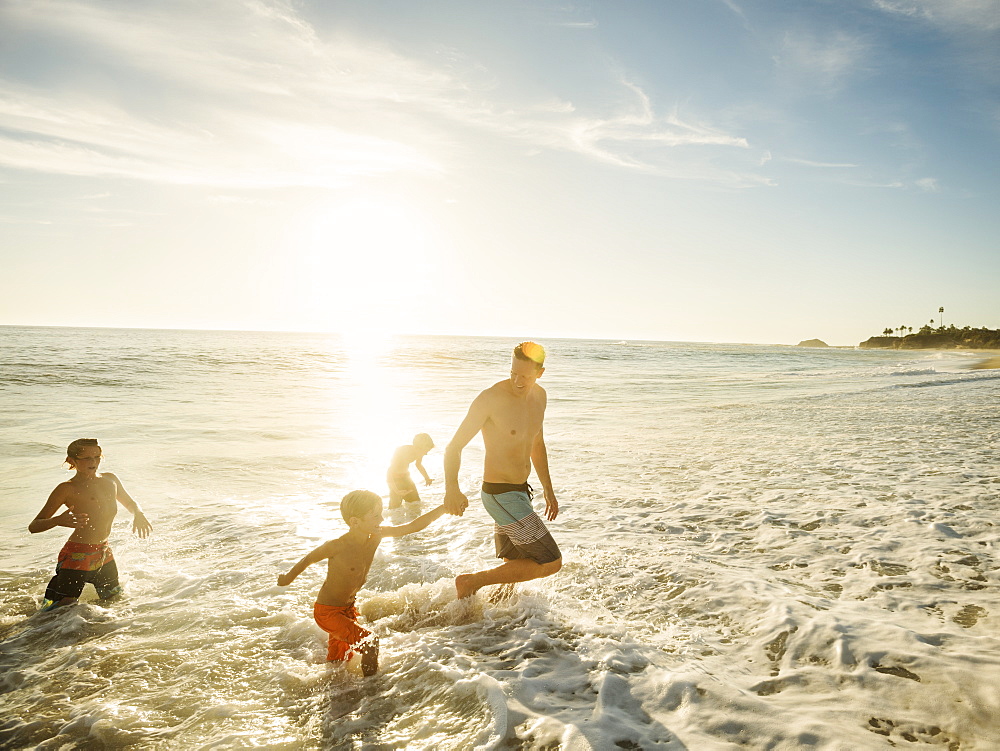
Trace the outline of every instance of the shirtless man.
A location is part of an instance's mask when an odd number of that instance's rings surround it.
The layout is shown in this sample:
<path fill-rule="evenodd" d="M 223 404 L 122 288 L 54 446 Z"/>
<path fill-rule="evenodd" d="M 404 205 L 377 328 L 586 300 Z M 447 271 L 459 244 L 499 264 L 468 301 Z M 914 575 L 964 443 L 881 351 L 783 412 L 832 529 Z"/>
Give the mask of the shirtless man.
<path fill-rule="evenodd" d="M 100 599 L 110 599 L 121 592 L 116 564 L 108 540 L 119 502 L 133 514 L 132 530 L 145 539 L 153 528 L 137 504 L 125 490 L 117 476 L 108 472 L 97 474 L 103 453 L 96 439 L 77 439 L 68 446 L 66 462 L 77 472 L 71 479 L 58 485 L 28 528 L 31 533 L 43 532 L 58 526 L 67 527 L 74 530 L 59 553 L 55 576 L 50 580 L 41 609 L 48 610 L 57 606 L 76 603 L 86 583 L 93 583 Z M 63 504 L 68 509 L 61 514 L 54 515 Z"/>
<path fill-rule="evenodd" d="M 455 581 L 458 598 L 469 597 L 486 585 L 517 583 L 554 574 L 562 567 L 561 553 L 543 521 L 531 506 L 532 491 L 527 482 L 532 465 L 543 488 L 546 518 L 553 521 L 558 513 L 558 504 L 551 482 L 543 433 L 543 423 L 547 393 L 535 382 L 544 372 L 544 348 L 533 342 L 525 342 L 514 348 L 510 378 L 495 384 L 478 395 L 445 451 L 444 459 L 445 489 L 444 508 L 449 513 L 461 516 L 468 505 L 468 499 L 459 488 L 458 480 L 462 450 L 477 433 L 482 433 L 486 451 L 481 498 L 485 508 L 495 522 L 495 554 L 505 562 L 496 568 L 458 576 Z"/>
<path fill-rule="evenodd" d="M 287 587 L 310 565 L 327 559 L 327 574 L 314 603 L 313 613 L 316 623 L 329 634 L 327 660 L 332 662 L 349 661 L 360 655 L 362 675 L 369 676 L 378 671 L 379 646 L 377 637 L 358 623 L 359 615 L 355 603 L 356 595 L 365 583 L 377 549 L 383 539 L 399 537 L 422 530 L 445 513 L 442 505 L 402 526 L 384 526 L 382 499 L 375 492 L 357 489 L 345 495 L 341 503 L 341 513 L 350 530 L 341 537 L 327 541 L 307 554 L 286 573 L 277 576 L 277 585 Z"/>

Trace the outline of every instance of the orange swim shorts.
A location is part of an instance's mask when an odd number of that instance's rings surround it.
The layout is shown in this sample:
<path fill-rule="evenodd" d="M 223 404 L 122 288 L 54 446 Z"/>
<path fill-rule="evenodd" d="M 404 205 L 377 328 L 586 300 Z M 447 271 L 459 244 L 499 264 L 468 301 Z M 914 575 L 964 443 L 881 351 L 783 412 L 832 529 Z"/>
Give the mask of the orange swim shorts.
<path fill-rule="evenodd" d="M 353 602 L 346 606 L 334 606 L 324 605 L 317 602 L 314 606 L 314 619 L 319 626 L 329 634 L 327 661 L 341 661 L 350 659 L 356 651 L 353 647 L 372 634 L 357 623 L 359 614 Z"/>

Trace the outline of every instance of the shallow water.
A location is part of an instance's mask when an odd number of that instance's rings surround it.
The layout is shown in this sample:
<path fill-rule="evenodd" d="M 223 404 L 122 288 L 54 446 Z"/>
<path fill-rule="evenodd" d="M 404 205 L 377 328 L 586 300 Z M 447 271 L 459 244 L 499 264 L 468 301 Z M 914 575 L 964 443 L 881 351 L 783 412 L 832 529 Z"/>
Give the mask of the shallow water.
<path fill-rule="evenodd" d="M 973 353 L 892 352 L 742 345 L 548 341 L 546 440 L 562 513 L 550 526 L 565 555 L 559 575 L 523 585 L 507 600 L 454 601 L 453 576 L 492 563 L 491 524 L 474 495 L 464 518 L 447 517 L 420 534 L 384 542 L 358 604 L 382 644 L 381 674 L 365 680 L 324 662 L 326 640 L 310 616 L 323 567 L 310 568 L 290 588 L 277 588 L 274 577 L 319 542 L 345 531 L 336 506 L 346 490 L 366 486 L 385 494 L 383 474 L 393 448 L 426 430 L 440 446 L 424 462 L 438 482 L 422 491 L 424 511 L 441 501 L 441 451 L 474 395 L 506 374 L 512 340 L 412 337 L 382 347 L 317 335 L 0 328 L 0 465 L 4 474 L 0 611 L 0 744 L 6 748 L 427 748 L 860 749 L 901 748 L 992 749 L 1000 746 L 1000 597 L 997 593 L 1000 487 L 994 452 L 1000 435 L 1000 372 L 970 368 L 984 357 Z M 151 539 L 133 537 L 123 509 L 111 538 L 128 596 L 105 608 L 88 588 L 82 604 L 48 614 L 35 612 L 64 537 L 59 530 L 29 536 L 26 526 L 65 472 L 59 466 L 66 443 L 81 435 L 101 438 L 107 461 L 155 524 Z M 465 451 L 461 484 L 472 494 L 480 481 L 481 446 Z M 406 508 L 388 519 L 399 524 L 417 512 Z"/>

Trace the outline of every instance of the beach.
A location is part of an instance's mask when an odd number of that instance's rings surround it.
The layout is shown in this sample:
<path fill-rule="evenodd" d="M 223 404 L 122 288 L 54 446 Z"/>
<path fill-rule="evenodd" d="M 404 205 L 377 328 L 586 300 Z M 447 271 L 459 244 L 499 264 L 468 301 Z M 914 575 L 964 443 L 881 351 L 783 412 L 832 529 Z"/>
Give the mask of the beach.
<path fill-rule="evenodd" d="M 384 474 L 394 449 L 426 431 L 438 446 L 423 461 L 435 483 L 421 490 L 423 512 L 442 502 L 442 451 L 476 393 L 507 376 L 514 339 L 494 337 L 412 337 L 362 342 L 315 334 L 0 327 L 0 452 L 4 476 L 0 536 L 6 553 L 0 575 L 0 734 L 2 748 L 549 749 L 1000 749 L 1000 479 L 995 448 L 1000 438 L 1000 371 L 976 367 L 984 353 L 547 339 L 545 437 L 561 514 L 548 526 L 563 551 L 564 567 L 553 577 L 520 585 L 514 597 L 494 604 L 486 591 L 468 601 L 455 601 L 453 577 L 494 563 L 491 521 L 478 500 L 483 451 L 477 438 L 464 453 L 460 479 L 471 505 L 463 518 L 446 516 L 423 532 L 382 544 L 357 603 L 367 626 L 381 639 L 381 673 L 365 680 L 325 662 L 325 636 L 312 619 L 312 604 L 324 572 L 313 566 L 289 588 L 276 587 L 275 577 L 320 542 L 346 531 L 337 503 L 347 491 L 366 487 L 388 497 Z M 107 471 L 116 473 L 154 525 L 150 539 L 135 538 L 122 508 L 111 538 L 127 595 L 105 607 L 88 587 L 81 605 L 38 614 L 65 530 L 30 535 L 26 528 L 56 484 L 70 477 L 61 465 L 68 442 L 81 436 L 101 439 Z M 402 524 L 419 511 L 386 512 L 387 524 Z"/>

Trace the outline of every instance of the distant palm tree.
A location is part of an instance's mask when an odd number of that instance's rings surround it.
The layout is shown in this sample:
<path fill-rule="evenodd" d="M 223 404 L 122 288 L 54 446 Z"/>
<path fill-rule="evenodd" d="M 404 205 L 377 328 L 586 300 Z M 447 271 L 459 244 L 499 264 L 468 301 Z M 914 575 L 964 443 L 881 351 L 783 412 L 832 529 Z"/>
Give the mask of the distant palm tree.
<path fill-rule="evenodd" d="M 943 329 L 943 319 L 944 307 L 942 306 L 943 307 L 939 307 L 939 314 L 941 314 L 941 321 L 940 325 Z"/>
<path fill-rule="evenodd" d="M 893 334 L 893 330 L 891 328 L 887 327 L 882 332 L 884 336 L 890 336 Z"/>
<path fill-rule="evenodd" d="M 911 327 L 907 327 L 908 333 L 912 334 L 913 330 L 913 328 Z"/>

